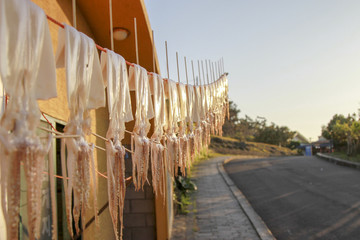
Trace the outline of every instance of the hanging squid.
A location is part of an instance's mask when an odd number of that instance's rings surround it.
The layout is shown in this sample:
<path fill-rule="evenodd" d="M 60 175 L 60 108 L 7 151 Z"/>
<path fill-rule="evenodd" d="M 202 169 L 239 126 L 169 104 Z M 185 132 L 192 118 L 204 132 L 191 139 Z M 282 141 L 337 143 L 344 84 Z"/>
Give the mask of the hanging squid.
<path fill-rule="evenodd" d="M 51 137 L 44 146 L 36 134 L 36 129 L 39 123 L 40 115 L 37 99 L 47 99 L 56 97 L 56 80 L 55 65 L 52 53 L 52 45 L 45 13 L 31 1 L 19 0 L 0 1 L 0 40 L 1 44 L 0 65 L 0 74 L 3 85 L 10 100 L 0 122 L 1 180 L 1 206 L 5 219 L 7 240 L 19 239 L 20 189 L 20 168 L 24 169 L 26 185 L 27 210 L 29 239 L 33 240 L 40 237 L 42 196 L 41 191 L 45 156 L 50 148 Z"/>
<path fill-rule="evenodd" d="M 114 142 L 112 141 L 106 143 L 107 153 L 107 173 L 109 207 L 111 217 L 113 224 L 114 232 L 117 239 L 122 239 L 123 221 L 123 211 L 125 199 L 126 186 L 125 179 L 125 162 L 124 158 L 125 154 L 125 149 L 117 138 Z M 120 234 L 117 229 L 118 225 L 118 218 L 120 221 Z"/>
<path fill-rule="evenodd" d="M 210 133 L 209 114 L 209 105 L 208 98 L 207 87 L 206 85 L 202 85 L 198 88 L 200 88 L 201 104 L 201 117 L 200 115 L 201 121 L 200 126 L 202 130 L 201 133 L 201 141 L 202 148 L 203 148 L 207 149 L 210 142 Z"/>
<path fill-rule="evenodd" d="M 178 89 L 180 104 L 180 115 L 179 138 L 179 163 L 181 171 L 184 177 L 186 173 L 185 168 L 189 165 L 188 160 L 189 162 L 189 139 L 187 133 L 187 124 L 186 124 L 188 116 L 188 109 L 187 92 L 186 85 L 179 83 L 178 85 Z"/>
<path fill-rule="evenodd" d="M 180 146 L 180 140 L 176 134 L 178 131 L 178 123 L 180 120 L 180 107 L 178 91 L 177 87 L 177 83 L 169 79 L 168 78 L 167 85 L 167 89 L 166 93 L 169 100 L 168 115 L 168 126 L 166 130 L 167 146 L 167 162 L 168 170 L 173 178 L 178 175 L 178 167 L 180 166 L 179 162 Z"/>
<path fill-rule="evenodd" d="M 216 133 L 216 120 L 215 115 L 216 115 L 215 111 L 214 102 L 214 96 L 216 92 L 213 87 L 213 84 L 208 84 L 207 87 L 208 108 L 208 118 L 210 126 L 210 133 L 213 135 L 217 134 Z"/>
<path fill-rule="evenodd" d="M 90 206 L 90 195 L 91 183 L 96 190 L 97 182 L 96 184 L 95 165 L 93 155 L 94 146 L 87 143 L 83 137 L 79 137 L 78 139 L 63 139 L 64 142 L 67 148 L 67 168 L 66 170 L 69 180 L 67 180 L 67 188 L 65 188 L 65 196 L 67 219 L 68 226 L 70 234 L 73 234 L 72 225 L 72 218 L 74 219 L 76 234 L 80 233 L 79 219 L 81 215 L 81 229 L 85 230 L 85 217 Z M 78 135 L 81 133 L 75 131 L 74 125 L 70 123 L 64 129 L 66 134 L 73 135 Z M 94 193 L 94 213 L 97 222 L 97 202 L 96 193 Z M 71 203 L 71 196 L 73 196 L 73 206 Z M 72 207 L 72 213 L 71 210 L 71 205 Z"/>
<path fill-rule="evenodd" d="M 222 125 L 224 124 L 226 116 L 229 119 L 230 116 L 229 111 L 228 88 L 228 84 L 227 80 L 226 75 L 223 75 L 217 82 L 218 87 L 219 85 L 218 98 L 218 106 L 219 110 L 218 119 L 218 135 L 222 136 Z"/>
<path fill-rule="evenodd" d="M 150 86 L 153 97 L 154 113 L 154 129 L 153 134 L 151 137 L 151 162 L 152 182 L 153 190 L 156 196 L 162 195 L 163 199 L 163 203 L 165 203 L 165 195 L 164 197 L 165 189 L 165 180 L 166 174 L 164 152 L 165 148 L 161 143 L 163 136 L 163 132 L 167 125 L 165 98 L 164 86 L 162 77 L 154 73 L 150 81 Z"/>
<path fill-rule="evenodd" d="M 28 107 L 20 108 L 22 113 L 17 116 L 9 112 L 17 105 L 12 102 L 16 99 L 12 99 L 9 104 L 1 120 L 1 141 L 2 145 L 1 150 L 2 157 L 1 162 L 1 167 L 2 171 L 1 175 L 2 189 L 2 207 L 7 223 L 7 233 L 8 239 L 13 239 L 18 237 L 19 212 L 20 202 L 20 164 L 24 165 L 25 178 L 27 183 L 27 208 L 28 222 L 29 238 L 32 239 L 38 238 L 40 233 L 40 224 L 42 196 L 41 190 L 44 166 L 44 158 L 48 151 L 51 143 L 51 137 L 48 141 L 48 146 L 43 146 L 35 133 L 36 127 L 39 120 L 39 114 L 33 114 L 35 109 L 31 110 Z M 12 128 L 6 128 L 6 125 L 12 125 Z M 5 130 L 11 131 L 10 135 Z M 7 204 L 5 201 L 7 198 Z"/>
<path fill-rule="evenodd" d="M 126 188 L 125 179 L 125 149 L 120 142 L 123 140 L 125 131 L 125 123 L 133 120 L 128 80 L 127 66 L 124 58 L 108 49 L 106 51 L 101 53 L 101 63 L 103 70 L 103 75 L 107 88 L 107 94 L 109 117 L 109 126 L 106 136 L 108 140 L 106 143 L 107 165 L 107 175 L 109 210 L 112 221 L 116 239 L 122 239 L 123 231 L 123 212 Z M 118 231 L 118 222 L 120 219 L 120 231 Z"/>
<path fill-rule="evenodd" d="M 196 102 L 194 90 L 194 86 L 190 85 L 187 85 L 186 89 L 187 93 L 187 120 L 188 128 L 189 150 L 189 162 L 188 167 L 190 167 L 191 163 L 194 161 L 195 157 L 195 152 L 196 148 L 195 144 L 194 125 L 194 121 L 196 113 L 197 115 L 196 108 Z"/>
<path fill-rule="evenodd" d="M 185 128 L 184 126 L 180 126 L 180 134 L 181 134 L 179 138 L 179 165 L 182 175 L 185 176 L 186 172 L 187 165 L 190 163 L 188 163 L 189 145 L 189 140 L 187 136 L 183 131 L 185 131 L 181 129 Z"/>
<path fill-rule="evenodd" d="M 194 117 L 194 122 L 196 125 L 194 132 L 194 137 L 196 153 L 199 154 L 202 149 L 202 143 L 203 143 L 202 139 L 203 133 L 202 135 L 203 130 L 201 124 L 202 119 L 204 118 L 205 114 L 202 102 L 201 87 L 199 86 L 194 86 L 195 103 L 194 112 L 195 112 Z"/>
<path fill-rule="evenodd" d="M 63 139 L 63 144 L 67 149 L 67 160 L 62 153 L 62 162 L 63 174 L 68 177 L 68 181 L 64 179 L 64 184 L 67 221 L 69 231 L 72 237 L 75 234 L 72 227 L 74 222 L 76 234 L 80 234 L 80 216 L 81 218 L 81 230 L 85 230 L 85 218 L 90 208 L 90 191 L 92 188 L 93 202 L 93 207 L 96 225 L 99 226 L 97 208 L 97 179 L 95 173 L 95 164 L 93 156 L 94 145 L 87 142 L 86 137 L 91 133 L 91 125 L 90 110 L 105 106 L 105 92 L 97 50 L 94 41 L 84 34 L 79 32 L 72 27 L 65 24 L 64 29 L 60 28 L 58 45 L 56 57 L 57 61 L 57 67 L 65 67 L 66 72 L 67 90 L 67 97 L 70 115 L 68 122 L 64 129 L 65 135 L 76 135 L 79 137 Z M 62 149 L 63 153 L 66 151 Z"/>
<path fill-rule="evenodd" d="M 132 166 L 133 182 L 136 190 L 143 189 L 144 184 L 148 181 L 148 172 L 150 149 L 150 143 L 149 139 L 147 135 L 150 129 L 150 124 L 148 120 L 154 117 L 152 100 L 151 101 L 150 88 L 146 69 L 136 65 L 130 67 L 130 89 L 135 90 L 136 100 L 136 107 L 134 133 L 132 137 L 132 149 L 134 152 L 132 155 Z"/>

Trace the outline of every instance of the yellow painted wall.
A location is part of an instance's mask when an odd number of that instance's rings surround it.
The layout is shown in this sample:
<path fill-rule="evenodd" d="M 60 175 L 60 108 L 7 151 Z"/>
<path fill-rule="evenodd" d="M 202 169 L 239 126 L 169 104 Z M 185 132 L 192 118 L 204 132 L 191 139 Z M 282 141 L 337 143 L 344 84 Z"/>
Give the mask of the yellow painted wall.
<path fill-rule="evenodd" d="M 129 29 L 131 33 L 129 39 L 122 42 L 115 42 L 115 51 L 131 62 L 135 62 L 135 51 L 133 27 L 133 17 L 137 17 L 138 21 L 138 28 L 140 65 L 144 66 L 148 71 L 153 71 L 152 54 L 152 48 L 151 30 L 143 0 L 122 0 L 120 1 L 113 1 L 114 6 L 124 12 L 114 11 L 114 26 L 120 25 Z M 84 33 L 93 39 L 102 46 L 110 48 L 107 9 L 108 9 L 106 1 L 90 0 L 78 0 L 77 19 L 77 24 L 78 30 Z M 39 101 L 40 110 L 46 114 L 56 119 L 67 122 L 69 115 L 67 101 L 65 71 L 64 69 L 57 69 L 57 98 L 45 101 Z M 71 25 L 72 21 L 72 7 L 71 0 L 31 0 L 44 10 L 46 14 L 61 22 Z M 96 229 L 93 223 L 84 233 L 84 239 L 114 239 L 113 229 L 108 208 L 100 216 L 100 228 Z M 169 225 L 166 207 L 163 206 L 161 198 L 155 200 L 156 216 L 156 230 L 158 239 L 168 239 L 170 235 L 169 230 Z M 91 111 L 92 131 L 105 137 L 108 126 L 108 114 L 107 107 Z M 108 202 L 107 187 L 107 182 L 105 178 L 98 176 L 98 209 L 102 207 Z M 95 149 L 94 152 L 96 167 L 100 172 L 106 172 L 106 154 L 100 150 Z M 59 26 L 49 21 L 49 25 L 55 55 L 57 44 Z M 105 144 L 103 140 L 90 136 L 88 140 L 105 149 Z M 124 144 L 130 144 L 130 134 L 125 134 Z M 131 131 L 134 125 L 132 121 L 131 123 L 126 124 L 126 128 Z M 90 210 L 86 219 L 93 217 L 93 211 Z M 160 72 L 158 65 L 157 56 L 156 59 L 156 73 Z M 135 99 L 132 93 L 132 101 L 134 107 Z M 80 8 L 85 10 L 85 12 L 81 12 Z M 171 201 L 166 204 L 173 204 Z"/>
<path fill-rule="evenodd" d="M 45 101 L 39 101 L 40 110 L 46 114 L 56 119 L 67 122 L 69 115 L 67 99 L 66 88 L 65 69 L 57 69 L 57 90 L 58 96 L 56 98 Z M 72 21 L 72 9 L 71 0 L 34 0 L 32 1 L 44 10 L 46 14 L 63 23 L 71 25 Z M 84 233 L 84 239 L 115 239 L 110 215 L 107 209 L 100 215 L 100 228 L 96 230 L 94 222 Z M 92 122 L 91 127 L 92 131 L 105 137 L 108 126 L 108 113 L 105 107 L 100 109 L 91 111 L 91 118 Z M 97 177 L 98 183 L 98 193 L 97 197 L 99 210 L 108 201 L 107 192 L 107 183 L 106 179 L 98 175 Z M 77 29 L 92 38 L 96 41 L 90 27 L 89 27 L 80 10 L 77 10 Z M 95 149 L 94 154 L 97 169 L 101 172 L 106 172 L 106 155 L 103 151 Z M 49 26 L 55 55 L 57 46 L 59 26 L 49 21 Z M 105 144 L 103 140 L 98 139 L 93 136 L 89 136 L 88 141 L 92 142 L 99 146 L 105 148 Z M 94 212 L 89 210 L 85 220 L 87 221 L 94 216 Z"/>

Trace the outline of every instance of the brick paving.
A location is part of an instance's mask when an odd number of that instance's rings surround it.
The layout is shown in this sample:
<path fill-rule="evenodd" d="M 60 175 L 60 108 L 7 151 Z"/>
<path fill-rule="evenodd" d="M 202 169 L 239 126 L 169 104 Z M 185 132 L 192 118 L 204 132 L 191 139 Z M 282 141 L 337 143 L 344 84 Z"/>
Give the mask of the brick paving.
<path fill-rule="evenodd" d="M 198 189 L 192 196 L 195 203 L 192 207 L 194 211 L 186 215 L 179 215 L 175 217 L 173 225 L 172 238 L 174 240 L 192 239 L 197 240 L 234 239 L 255 240 L 260 239 L 253 226 L 245 214 L 221 175 L 218 171 L 217 164 L 225 159 L 224 157 L 218 157 L 201 162 L 194 168 L 193 180 L 196 184 Z"/>

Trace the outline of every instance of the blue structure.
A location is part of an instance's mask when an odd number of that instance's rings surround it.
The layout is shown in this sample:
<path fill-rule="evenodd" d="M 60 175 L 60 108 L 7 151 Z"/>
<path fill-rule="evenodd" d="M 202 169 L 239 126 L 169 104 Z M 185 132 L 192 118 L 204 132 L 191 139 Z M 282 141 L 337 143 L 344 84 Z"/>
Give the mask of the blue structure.
<path fill-rule="evenodd" d="M 308 145 L 306 146 L 305 147 L 305 156 L 312 156 L 312 145 Z"/>

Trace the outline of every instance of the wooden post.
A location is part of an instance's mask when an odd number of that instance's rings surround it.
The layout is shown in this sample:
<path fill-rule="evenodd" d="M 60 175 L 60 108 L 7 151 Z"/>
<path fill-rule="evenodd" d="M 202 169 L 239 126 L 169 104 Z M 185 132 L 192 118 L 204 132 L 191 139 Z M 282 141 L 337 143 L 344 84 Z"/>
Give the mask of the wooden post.
<path fill-rule="evenodd" d="M 136 18 L 134 18 L 134 25 L 135 39 L 135 43 L 136 57 L 136 61 L 137 65 L 139 65 L 139 61 L 138 50 L 138 46 L 137 31 L 137 25 Z"/>
<path fill-rule="evenodd" d="M 167 41 L 165 41 L 166 54 L 166 58 L 167 72 L 167 76 L 168 80 L 170 80 L 169 76 L 169 72 L 168 57 L 168 52 L 167 45 Z"/>
<path fill-rule="evenodd" d="M 215 76 L 215 72 L 214 63 L 212 63 L 212 67 L 213 71 L 212 72 L 214 80 L 215 82 L 217 80 Z"/>
<path fill-rule="evenodd" d="M 193 77 L 194 85 L 196 85 L 195 76 L 194 69 L 193 60 L 191 60 L 192 67 L 192 71 Z"/>
<path fill-rule="evenodd" d="M 153 72 L 155 73 L 156 70 L 155 65 L 155 45 L 154 40 L 155 42 L 154 37 L 154 32 L 152 29 L 152 50 L 153 64 Z"/>
<path fill-rule="evenodd" d="M 73 20 L 73 26 L 76 30 L 77 28 L 76 13 L 76 0 L 72 0 L 72 6 Z"/>
<path fill-rule="evenodd" d="M 208 66 L 208 60 L 205 60 L 206 66 L 207 80 L 208 85 L 209 83 L 209 79 Z"/>
<path fill-rule="evenodd" d="M 213 73 L 212 75 L 213 71 L 212 67 L 211 62 L 209 59 L 209 66 L 210 74 L 211 82 L 214 82 Z"/>
<path fill-rule="evenodd" d="M 206 84 L 205 79 L 204 67 L 203 60 L 201 60 L 201 64 L 203 76 L 203 85 L 205 85 Z"/>
<path fill-rule="evenodd" d="M 184 56 L 185 70 L 186 75 L 186 79 L 187 85 L 189 85 L 188 76 L 187 68 L 187 64 L 186 57 Z"/>
<path fill-rule="evenodd" d="M 179 85 L 180 83 L 180 78 L 179 67 L 178 56 L 178 52 L 176 52 L 176 56 L 177 68 L 178 80 Z"/>
<path fill-rule="evenodd" d="M 198 68 L 199 78 L 200 86 L 202 83 L 201 84 L 201 79 L 200 66 L 200 62 L 198 59 Z"/>
<path fill-rule="evenodd" d="M 109 10 L 110 26 L 110 30 L 111 46 L 111 50 L 114 51 L 114 45 L 113 30 L 113 24 L 112 9 L 112 0 L 109 0 Z"/>

